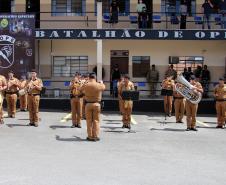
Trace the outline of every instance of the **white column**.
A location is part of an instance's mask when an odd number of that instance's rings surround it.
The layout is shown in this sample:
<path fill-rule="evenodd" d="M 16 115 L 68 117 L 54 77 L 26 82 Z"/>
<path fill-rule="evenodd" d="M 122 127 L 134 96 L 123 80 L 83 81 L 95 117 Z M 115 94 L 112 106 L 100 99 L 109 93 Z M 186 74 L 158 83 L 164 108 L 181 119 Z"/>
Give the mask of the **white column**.
<path fill-rule="evenodd" d="M 102 40 L 99 40 L 98 38 L 97 43 L 97 78 L 98 82 L 100 80 L 102 80 Z"/>
<path fill-rule="evenodd" d="M 102 39 L 98 39 L 97 42 L 97 81 L 102 80 L 102 56 L 103 52 L 102 47 Z M 98 0 L 97 3 L 97 29 L 102 29 L 102 1 Z"/>
<path fill-rule="evenodd" d="M 102 1 L 98 0 L 97 1 L 97 29 L 102 29 Z"/>

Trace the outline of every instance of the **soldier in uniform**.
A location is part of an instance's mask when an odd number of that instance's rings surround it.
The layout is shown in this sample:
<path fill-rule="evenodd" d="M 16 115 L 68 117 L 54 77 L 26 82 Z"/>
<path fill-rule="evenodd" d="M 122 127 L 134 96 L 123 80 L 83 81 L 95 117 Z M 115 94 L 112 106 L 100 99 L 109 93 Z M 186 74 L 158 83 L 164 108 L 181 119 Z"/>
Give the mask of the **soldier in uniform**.
<path fill-rule="evenodd" d="M 182 119 L 183 121 L 183 119 L 185 108 L 185 98 L 179 93 L 174 89 L 173 95 L 174 101 L 174 107 L 175 111 L 176 123 L 183 123 Z"/>
<path fill-rule="evenodd" d="M 71 99 L 71 103 L 72 121 L 72 126 L 70 127 L 74 128 L 76 127 L 81 128 L 81 118 L 82 104 L 81 93 L 80 89 L 82 84 L 80 80 L 78 75 L 77 74 L 71 82 L 70 81 L 70 86 L 71 96 L 70 94 Z"/>
<path fill-rule="evenodd" d="M 85 100 L 82 96 L 81 98 L 82 106 L 81 110 L 82 108 L 81 115 L 81 119 L 85 119 L 83 120 L 87 119 L 85 117 Z M 86 84 L 87 83 L 88 83 L 89 78 L 88 74 L 84 74 L 82 79 L 81 82 L 82 86 Z"/>
<path fill-rule="evenodd" d="M 28 82 L 26 86 L 28 94 L 28 106 L 29 114 L 30 124 L 29 122 L 28 126 L 33 126 L 38 127 L 39 117 L 39 111 L 40 93 L 41 92 L 43 85 L 42 80 L 37 77 L 37 74 L 35 70 L 32 70 L 31 73 L 31 80 L 29 81 Z"/>
<path fill-rule="evenodd" d="M 197 131 L 196 126 L 196 117 L 198 106 L 198 104 L 194 104 L 188 100 L 186 100 L 186 106 L 185 104 L 186 109 L 187 123 L 187 129 L 185 130 L 189 131 L 190 130 Z M 190 79 L 190 82 L 193 87 L 193 91 L 196 92 L 198 92 L 203 93 L 203 89 L 200 83 L 196 81 L 196 78 L 193 74 Z"/>
<path fill-rule="evenodd" d="M 167 76 L 172 76 L 172 78 L 174 81 L 177 77 L 177 73 L 175 69 L 174 70 L 174 66 L 175 65 L 171 64 L 168 69 L 165 73 L 165 78 L 169 77 Z"/>
<path fill-rule="evenodd" d="M 224 83 L 224 79 L 222 78 L 219 79 L 219 84 L 215 87 L 214 91 L 214 95 L 216 99 L 216 106 L 217 118 L 217 122 L 218 124 L 216 128 L 224 128 L 225 121 L 226 105 L 226 85 Z"/>
<path fill-rule="evenodd" d="M 26 91 L 24 95 L 19 95 L 20 105 L 20 111 L 26 111 L 27 109 L 27 94 Z M 24 90 L 25 92 L 25 88 L 27 83 L 26 77 L 24 74 L 22 77 L 21 75 L 20 86 L 20 90 Z"/>
<path fill-rule="evenodd" d="M 122 110 L 123 114 L 122 119 L 123 124 L 122 128 L 126 128 L 131 129 L 131 116 L 133 105 L 133 101 L 129 100 L 122 100 L 122 92 L 125 91 L 129 91 L 134 90 L 134 84 L 130 81 L 130 77 L 127 75 L 125 75 L 124 78 L 124 83 L 121 83 L 119 87 L 119 91 L 118 89 L 120 101 L 122 101 L 122 106 L 123 112 Z"/>
<path fill-rule="evenodd" d="M 87 83 L 81 87 L 81 91 L 84 93 L 85 97 L 86 104 L 85 107 L 86 118 L 87 126 L 87 131 L 88 135 L 87 140 L 90 141 L 98 141 L 100 140 L 99 136 L 100 130 L 100 119 L 101 105 L 102 91 L 106 90 L 105 89 L 105 86 L 102 81 L 98 83 L 97 81 L 96 83 L 96 77 L 95 73 L 91 73 L 89 76 L 89 80 L 88 83 Z"/>
<path fill-rule="evenodd" d="M 18 79 L 14 77 L 14 75 L 13 71 L 9 71 L 8 76 L 7 82 L 6 97 L 7 105 L 8 117 L 15 118 L 16 111 L 17 95 L 20 85 L 20 83 Z"/>
<path fill-rule="evenodd" d="M 210 79 L 210 71 L 207 69 L 207 65 L 204 65 L 204 67 L 201 73 L 201 84 L 204 90 L 203 96 L 204 98 L 208 98 L 209 85 Z"/>
<path fill-rule="evenodd" d="M 162 87 L 162 89 L 166 90 L 166 94 L 164 96 L 164 110 L 166 114 L 170 117 L 171 117 L 172 109 L 173 94 L 174 84 L 173 76 L 167 76 L 166 79 L 164 79 L 161 85 Z"/>
<path fill-rule="evenodd" d="M 119 96 L 118 95 L 119 103 L 119 108 L 120 114 L 123 114 L 123 101 L 121 97 Z M 119 87 L 124 83 L 124 76 L 121 76 L 120 80 L 117 82 L 117 88 L 119 91 Z M 119 95 L 119 92 L 118 93 Z"/>
<path fill-rule="evenodd" d="M 147 76 L 147 82 L 149 83 L 150 91 L 150 95 L 152 96 L 156 95 L 156 91 L 157 83 L 159 79 L 159 72 L 155 69 L 155 65 L 153 64 L 151 69 L 148 71 Z"/>
<path fill-rule="evenodd" d="M 4 76 L 0 75 L 0 124 L 4 124 L 3 117 L 3 101 L 4 99 L 3 92 L 7 87 L 6 78 Z"/>

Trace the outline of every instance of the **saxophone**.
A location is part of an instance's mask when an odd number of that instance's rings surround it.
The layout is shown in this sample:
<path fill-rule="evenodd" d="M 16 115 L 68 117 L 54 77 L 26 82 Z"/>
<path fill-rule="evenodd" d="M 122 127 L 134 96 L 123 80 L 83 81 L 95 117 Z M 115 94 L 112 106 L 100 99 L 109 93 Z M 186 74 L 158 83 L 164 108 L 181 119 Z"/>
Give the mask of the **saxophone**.
<path fill-rule="evenodd" d="M 184 78 L 182 74 L 181 74 L 179 75 L 178 75 L 177 79 L 177 83 L 175 85 L 175 90 L 192 103 L 194 104 L 198 104 L 201 101 L 202 95 L 200 92 L 195 92 L 191 89 L 193 89 L 193 85 L 192 85 Z"/>

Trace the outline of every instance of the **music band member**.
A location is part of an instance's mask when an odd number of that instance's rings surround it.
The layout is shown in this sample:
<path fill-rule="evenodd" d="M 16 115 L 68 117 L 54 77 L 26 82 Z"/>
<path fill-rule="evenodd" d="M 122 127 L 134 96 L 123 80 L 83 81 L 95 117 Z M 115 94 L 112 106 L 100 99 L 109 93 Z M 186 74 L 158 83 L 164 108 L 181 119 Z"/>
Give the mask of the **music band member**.
<path fill-rule="evenodd" d="M 166 79 L 164 79 L 161 85 L 163 90 L 165 90 L 164 97 L 164 110 L 166 114 L 170 117 L 171 117 L 172 111 L 172 107 L 173 95 L 174 83 L 173 76 L 167 76 Z"/>
<path fill-rule="evenodd" d="M 30 124 L 29 122 L 28 126 L 33 126 L 38 127 L 39 119 L 39 111 L 40 93 L 42 89 L 43 85 L 43 84 L 41 79 L 37 77 L 37 73 L 36 70 L 32 70 L 31 73 L 31 80 L 29 81 L 28 82 L 26 86 L 28 94 L 28 104 L 29 116 Z"/>
<path fill-rule="evenodd" d="M 3 117 L 3 102 L 4 98 L 3 93 L 6 88 L 7 88 L 7 84 L 6 79 L 4 76 L 0 75 L 0 124 L 4 124 Z"/>
<path fill-rule="evenodd" d="M 22 75 L 20 81 L 20 89 L 19 93 L 20 107 L 20 111 L 26 111 L 27 109 L 27 94 L 25 88 L 27 83 L 26 76 L 24 75 Z M 20 93 L 21 92 L 23 93 Z"/>
<path fill-rule="evenodd" d="M 8 113 L 8 117 L 15 118 L 16 111 L 17 95 L 20 85 L 20 83 L 18 79 L 14 77 L 14 75 L 13 71 L 9 71 L 8 75 L 7 84 L 6 93 L 7 109 Z"/>
<path fill-rule="evenodd" d="M 123 124 L 122 128 L 126 128 L 131 129 L 131 116 L 133 105 L 133 101 L 131 100 L 124 100 L 122 99 L 122 95 L 123 91 L 133 91 L 134 89 L 134 84 L 130 81 L 130 77 L 127 75 L 125 75 L 124 78 L 124 82 L 120 84 L 118 92 L 119 92 L 119 98 L 121 102 L 122 100 L 122 114 L 123 112 L 122 120 Z"/>
<path fill-rule="evenodd" d="M 175 87 L 174 90 L 173 95 L 174 103 L 175 115 L 176 119 L 176 123 L 183 123 L 183 120 L 182 122 L 183 118 L 185 109 L 185 99 L 180 93 L 175 90 Z"/>
<path fill-rule="evenodd" d="M 89 80 L 88 83 L 87 83 L 81 87 L 81 91 L 84 93 L 85 97 L 85 103 L 86 101 L 85 110 L 86 115 L 87 131 L 88 136 L 87 139 L 89 141 L 98 141 L 100 140 L 99 136 L 100 130 L 100 117 L 101 107 L 102 91 L 106 90 L 105 89 L 105 86 L 102 81 L 98 82 L 96 81 L 96 77 L 95 73 L 91 73 L 89 76 Z"/>
<path fill-rule="evenodd" d="M 82 108 L 81 115 L 81 119 L 85 119 L 83 120 L 87 119 L 85 117 L 85 101 L 84 97 L 80 98 L 82 99 Z M 81 82 L 82 86 L 86 84 L 87 82 L 88 84 L 89 79 L 89 75 L 87 74 L 83 74 L 82 77 Z"/>
<path fill-rule="evenodd" d="M 198 106 L 198 104 L 195 104 L 191 102 L 188 100 L 186 100 L 186 106 L 185 104 L 186 109 L 186 113 L 187 119 L 186 118 L 187 124 L 187 129 L 185 130 L 189 131 L 190 130 L 197 131 L 196 124 L 196 118 Z M 193 74 L 190 78 L 190 83 L 193 87 L 192 91 L 193 90 L 196 93 L 203 93 L 203 89 L 201 84 L 200 83 L 196 81 L 196 77 Z"/>
<path fill-rule="evenodd" d="M 123 100 L 119 97 L 121 96 L 118 96 L 119 104 L 119 108 L 120 114 L 123 114 Z M 124 76 L 121 76 L 119 81 L 117 83 L 117 88 L 119 91 L 119 88 L 122 83 L 124 83 Z M 119 95 L 119 92 L 118 93 Z"/>
<path fill-rule="evenodd" d="M 221 128 L 223 129 L 225 125 L 225 120 L 226 104 L 225 100 L 226 102 L 226 85 L 224 83 L 224 79 L 222 78 L 219 79 L 219 84 L 215 87 L 214 91 L 214 95 L 216 100 L 216 104 L 217 120 L 217 124 L 216 128 Z"/>
<path fill-rule="evenodd" d="M 81 124 L 82 108 L 83 101 L 81 97 L 81 93 L 80 89 L 82 85 L 81 81 L 79 79 L 79 75 L 75 75 L 74 79 L 70 82 L 70 86 L 71 95 L 70 93 L 71 100 L 71 104 L 72 120 L 72 124 L 71 128 L 76 128 L 74 127 L 81 128 Z"/>

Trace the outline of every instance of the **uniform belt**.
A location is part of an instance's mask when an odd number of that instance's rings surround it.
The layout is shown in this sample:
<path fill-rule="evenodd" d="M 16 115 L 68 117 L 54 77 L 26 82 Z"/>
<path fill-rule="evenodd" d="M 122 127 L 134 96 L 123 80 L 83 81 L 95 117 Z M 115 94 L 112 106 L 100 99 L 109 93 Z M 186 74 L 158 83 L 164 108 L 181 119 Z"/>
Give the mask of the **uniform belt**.
<path fill-rule="evenodd" d="M 10 95 L 14 94 L 17 94 L 17 92 L 6 92 L 6 94 L 12 94 Z"/>
<path fill-rule="evenodd" d="M 81 98 L 85 95 L 83 94 L 75 95 L 71 94 L 70 93 L 70 98 Z"/>
<path fill-rule="evenodd" d="M 41 94 L 39 94 L 27 94 L 31 96 L 37 96 Z"/>
<path fill-rule="evenodd" d="M 79 95 L 74 95 L 70 94 L 70 97 L 73 98 L 79 98 Z"/>
<path fill-rule="evenodd" d="M 221 101 L 226 101 L 226 99 L 216 99 L 216 101 L 223 102 Z"/>
<path fill-rule="evenodd" d="M 174 97 L 174 99 L 184 99 L 184 97 Z"/>
<path fill-rule="evenodd" d="M 86 105 L 88 103 L 101 103 L 101 101 L 93 102 L 86 101 Z"/>

